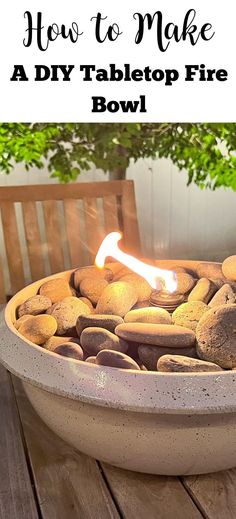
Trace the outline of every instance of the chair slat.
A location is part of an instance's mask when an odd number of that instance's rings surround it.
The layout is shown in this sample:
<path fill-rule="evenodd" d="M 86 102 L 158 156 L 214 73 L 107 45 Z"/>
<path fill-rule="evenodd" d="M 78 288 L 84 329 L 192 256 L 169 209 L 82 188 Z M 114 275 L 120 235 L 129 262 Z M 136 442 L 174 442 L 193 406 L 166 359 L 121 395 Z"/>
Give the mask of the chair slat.
<path fill-rule="evenodd" d="M 6 250 L 9 272 L 12 294 L 24 287 L 25 281 L 24 275 L 23 264 L 21 253 L 20 242 L 18 233 L 16 216 L 15 211 L 14 203 L 8 202 L 1 202 L 0 205 L 3 231 Z"/>
<path fill-rule="evenodd" d="M 97 209 L 97 205 L 96 198 L 84 198 L 84 209 L 85 213 L 84 213 L 86 229 L 87 233 L 87 240 L 90 257 L 91 262 L 93 262 L 98 249 L 102 240 L 102 232 L 100 227 L 98 210 Z"/>
<path fill-rule="evenodd" d="M 134 253 L 140 253 L 141 247 L 139 229 L 137 219 L 137 214 L 136 203 L 135 198 L 134 185 L 132 181 L 128 181 L 123 184 L 123 195 L 121 198 L 121 202 L 123 222 L 124 232 L 124 237 L 125 245 L 128 251 Z"/>
<path fill-rule="evenodd" d="M 43 257 L 43 252 L 38 221 L 36 203 L 31 201 L 22 203 L 22 209 L 25 231 L 26 240 L 31 273 L 32 281 L 35 281 L 45 276 L 45 273 Z"/>
<path fill-rule="evenodd" d="M 117 200 L 116 196 L 111 195 L 109 196 L 104 196 L 103 200 L 104 214 L 104 220 L 106 233 L 110 233 L 110 232 L 118 230 L 119 228 L 117 209 Z"/>
<path fill-rule="evenodd" d="M 69 255 L 70 253 L 71 268 L 75 268 L 83 265 L 83 259 L 82 242 L 80 236 L 80 222 L 79 213 L 77 205 L 77 201 L 72 199 L 64 199 L 64 205 L 65 223 L 68 243 Z"/>
<path fill-rule="evenodd" d="M 1 256 L 0 257 L 0 304 L 4 304 L 6 301 L 6 295 L 4 279 L 3 272 L 3 264 Z"/>
<path fill-rule="evenodd" d="M 47 243 L 49 259 L 52 273 L 61 272 L 64 268 L 64 264 L 63 251 L 61 239 L 61 235 L 59 223 L 59 218 L 58 213 L 57 202 L 53 200 L 46 200 L 42 202 L 45 222 L 45 227 Z"/>

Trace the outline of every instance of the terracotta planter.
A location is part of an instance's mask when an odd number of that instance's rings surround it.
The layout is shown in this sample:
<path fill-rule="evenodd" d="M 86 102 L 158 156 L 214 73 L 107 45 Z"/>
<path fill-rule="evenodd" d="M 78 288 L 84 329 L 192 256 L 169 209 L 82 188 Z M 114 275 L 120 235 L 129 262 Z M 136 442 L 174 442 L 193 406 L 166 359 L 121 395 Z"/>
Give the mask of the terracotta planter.
<path fill-rule="evenodd" d="M 22 338 L 14 327 L 16 309 L 20 303 L 37 292 L 44 279 L 25 288 L 12 298 L 6 308 L 6 332 L 0 340 L 0 359 L 6 368 L 23 380 L 24 386 L 29 399 L 45 423 L 65 440 L 80 450 L 98 459 L 126 469 L 156 474 L 177 475 L 205 473 L 229 468 L 236 465 L 236 372 L 185 374 L 168 374 L 140 371 L 128 371 L 94 365 L 58 356 Z M 194 269 L 197 263 L 180 261 L 162 262 L 156 264 L 169 268 L 172 264 L 187 265 Z M 48 277 L 69 277 L 70 272 Z"/>

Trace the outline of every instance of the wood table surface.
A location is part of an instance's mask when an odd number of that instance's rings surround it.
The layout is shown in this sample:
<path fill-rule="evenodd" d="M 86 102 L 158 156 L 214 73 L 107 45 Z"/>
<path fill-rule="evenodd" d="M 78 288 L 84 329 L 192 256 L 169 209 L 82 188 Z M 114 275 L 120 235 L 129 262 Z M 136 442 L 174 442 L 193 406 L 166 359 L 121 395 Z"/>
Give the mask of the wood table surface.
<path fill-rule="evenodd" d="M 236 469 L 218 473 L 199 476 L 178 477 L 167 477 L 142 474 L 122 470 L 97 461 L 75 450 L 54 434 L 37 415 L 25 395 L 20 381 L 0 366 L 0 519 L 159 519 L 236 519 Z M 0 328 L 0 333 L 4 333 L 3 313 Z"/>

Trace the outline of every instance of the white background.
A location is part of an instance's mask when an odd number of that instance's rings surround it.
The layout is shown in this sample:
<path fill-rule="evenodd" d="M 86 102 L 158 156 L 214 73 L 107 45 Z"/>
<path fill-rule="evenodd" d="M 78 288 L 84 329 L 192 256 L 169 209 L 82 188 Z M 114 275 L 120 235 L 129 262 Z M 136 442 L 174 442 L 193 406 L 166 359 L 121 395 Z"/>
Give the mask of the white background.
<path fill-rule="evenodd" d="M 147 121 L 151 122 L 172 121 L 200 121 L 215 122 L 236 121 L 235 89 L 236 85 L 236 63 L 235 59 L 236 37 L 235 25 L 236 15 L 236 0 L 227 0 L 223 3 L 212 0 L 180 0 L 164 0 L 157 2 L 153 0 L 132 0 L 116 3 L 104 0 L 82 2 L 78 0 L 35 0 L 31 2 L 24 0 L 7 0 L 0 9 L 0 36 L 1 60 L 0 83 L 1 92 L 0 103 L 0 121 L 84 122 Z M 154 14 L 157 9 L 162 11 L 166 22 L 175 22 L 181 26 L 185 13 L 192 8 L 197 10 L 196 23 L 201 27 L 204 23 L 211 22 L 216 34 L 210 42 L 199 41 L 194 48 L 187 42 L 171 43 L 168 51 L 163 54 L 159 51 L 156 41 L 155 30 L 147 32 L 142 44 L 136 46 L 134 41 L 138 23 L 133 20 L 133 13 L 137 12 Z M 182 76 L 172 87 L 156 82 L 121 82 L 113 83 L 83 82 L 79 68 L 80 64 L 94 64 L 99 67 L 107 68 L 110 62 L 120 67 L 125 63 L 130 63 L 133 68 L 177 68 Z M 35 16 L 38 11 L 43 11 L 44 26 L 54 23 L 70 25 L 75 20 L 84 34 L 76 44 L 60 39 L 50 45 L 47 52 L 39 52 L 35 41 L 30 48 L 23 47 L 26 25 L 23 15 L 27 9 Z M 95 95 L 101 95 L 110 100 L 136 100 L 141 95 L 146 95 L 147 114 L 125 114 L 120 111 L 115 114 L 109 113 L 95 114 L 91 112 L 92 105 L 91 98 Z M 210 68 L 223 68 L 228 70 L 229 78 L 226 82 L 202 83 L 198 82 L 188 83 L 184 81 L 184 64 L 202 64 Z M 72 73 L 70 82 L 34 82 L 34 64 L 72 64 L 77 67 Z M 98 11 L 107 16 L 110 22 L 118 22 L 123 33 L 116 42 L 98 43 L 94 35 L 94 24 L 89 21 Z M 30 82 L 10 82 L 14 64 L 24 64 Z"/>

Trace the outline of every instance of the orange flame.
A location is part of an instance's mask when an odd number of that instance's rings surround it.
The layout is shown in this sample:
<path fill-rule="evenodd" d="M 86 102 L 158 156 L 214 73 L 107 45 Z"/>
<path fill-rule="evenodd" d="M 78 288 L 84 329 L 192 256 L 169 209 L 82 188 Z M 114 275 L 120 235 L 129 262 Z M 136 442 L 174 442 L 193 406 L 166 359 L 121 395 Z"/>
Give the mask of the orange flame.
<path fill-rule="evenodd" d="M 158 290 L 164 289 L 171 293 L 175 291 L 177 287 L 176 277 L 173 271 L 166 270 L 151 266 L 124 252 L 119 249 L 118 244 L 122 237 L 121 233 L 117 232 L 112 232 L 105 237 L 99 249 L 95 259 L 95 263 L 98 268 L 103 268 L 104 266 L 106 257 L 112 257 L 127 267 L 147 280 L 151 287 Z"/>

